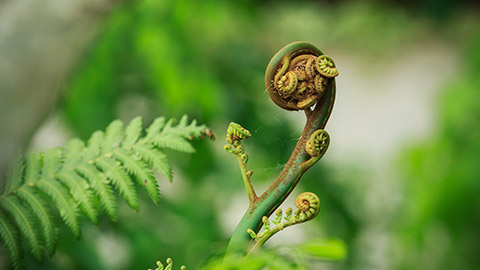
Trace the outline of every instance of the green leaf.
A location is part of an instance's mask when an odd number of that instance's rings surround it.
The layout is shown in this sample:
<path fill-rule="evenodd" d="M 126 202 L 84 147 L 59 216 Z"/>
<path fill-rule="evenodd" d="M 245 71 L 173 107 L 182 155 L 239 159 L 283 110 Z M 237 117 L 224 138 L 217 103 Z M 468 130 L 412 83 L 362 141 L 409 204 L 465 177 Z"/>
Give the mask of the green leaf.
<path fill-rule="evenodd" d="M 326 240 L 319 240 L 306 243 L 299 246 L 297 248 L 301 253 L 322 259 L 335 261 L 342 260 L 347 256 L 347 249 L 345 244 L 342 240 L 336 239 L 330 239 Z"/>
<path fill-rule="evenodd" d="M 102 142 L 101 149 L 103 154 L 109 153 L 114 148 L 119 146 L 122 138 L 123 126 L 123 125 L 122 121 L 118 120 L 114 120 L 106 129 L 104 141 Z"/>
<path fill-rule="evenodd" d="M 100 203 L 105 210 L 108 216 L 115 222 L 117 218 L 117 205 L 115 197 L 112 188 L 103 173 L 99 172 L 96 167 L 90 164 L 80 164 L 76 169 L 79 174 L 84 178 L 88 180 L 97 198 L 99 199 Z"/>
<path fill-rule="evenodd" d="M 23 177 L 24 167 L 23 162 L 20 155 L 14 160 L 14 161 L 12 166 L 7 175 L 6 183 L 5 188 L 3 194 L 8 194 L 10 193 L 21 185 L 22 185 L 23 181 Z"/>
<path fill-rule="evenodd" d="M 167 135 L 163 136 L 157 136 L 153 138 L 152 139 L 153 142 L 157 147 L 162 148 L 169 148 L 178 151 L 188 153 L 193 153 L 196 151 L 195 150 L 191 144 L 186 140 L 181 137 L 176 136 L 172 135 Z"/>
<path fill-rule="evenodd" d="M 125 137 L 122 143 L 122 146 L 127 146 L 132 145 L 137 142 L 137 141 L 141 135 L 142 131 L 142 118 L 140 117 L 136 117 L 130 122 L 126 128 L 125 133 Z"/>
<path fill-rule="evenodd" d="M 42 157 L 43 157 L 42 153 L 32 153 L 28 155 L 27 155 L 26 159 L 25 170 L 25 179 L 24 183 L 26 184 L 30 184 L 36 181 L 40 178 L 41 169 L 42 165 Z"/>
<path fill-rule="evenodd" d="M 78 205 L 80 209 L 84 212 L 93 224 L 98 225 L 98 211 L 95 202 L 95 198 L 93 194 L 92 190 L 90 190 L 87 181 L 82 178 L 78 174 L 64 171 L 61 171 L 57 176 L 58 180 L 68 187 L 73 198 Z"/>
<path fill-rule="evenodd" d="M 90 138 L 88 142 L 88 146 L 85 150 L 85 154 L 84 158 L 88 161 L 93 159 L 100 155 L 100 151 L 102 143 L 104 140 L 104 133 L 101 131 L 95 131 Z"/>
<path fill-rule="evenodd" d="M 149 140 L 153 137 L 158 135 L 161 131 L 165 124 L 165 118 L 163 117 L 159 117 L 158 119 L 157 117 L 149 127 L 146 132 L 145 140 Z"/>
<path fill-rule="evenodd" d="M 54 179 L 49 177 L 45 177 L 41 180 L 36 182 L 35 185 L 39 190 L 48 195 L 55 204 L 58 210 L 60 215 L 64 221 L 67 227 L 71 230 L 74 235 L 78 238 L 80 237 L 80 229 L 79 224 L 77 219 L 78 211 L 75 203 L 70 195 L 68 190 L 62 185 Z"/>
<path fill-rule="evenodd" d="M 136 210 L 140 209 L 139 208 L 139 202 L 137 193 L 135 187 L 128 174 L 119 166 L 121 164 L 109 158 L 103 157 L 96 160 L 95 159 L 95 163 L 104 173 L 112 182 L 130 207 Z"/>
<path fill-rule="evenodd" d="M 77 138 L 72 138 L 67 144 L 64 149 L 64 161 L 63 168 L 65 169 L 69 169 L 73 168 L 76 164 L 82 160 L 83 154 L 83 150 L 85 149 L 85 145 L 83 141 Z"/>
<path fill-rule="evenodd" d="M 133 146 L 132 150 L 140 156 L 142 160 L 143 160 L 151 166 L 156 170 L 163 174 L 170 182 L 172 182 L 173 176 L 172 169 L 166 155 L 157 149 L 153 148 L 149 145 L 137 144 Z"/>
<path fill-rule="evenodd" d="M 30 210 L 23 206 L 16 196 L 6 196 L 0 198 L 0 206 L 8 213 L 12 216 L 16 223 L 22 235 L 27 239 L 27 243 L 29 247 L 31 252 L 38 260 L 42 260 L 42 248 L 39 233 L 37 228 L 35 224 L 35 220 L 32 215 Z"/>
<path fill-rule="evenodd" d="M 16 191 L 17 196 L 30 207 L 33 213 L 39 221 L 43 238 L 50 256 L 53 256 L 55 250 L 58 237 L 58 231 L 51 212 L 49 205 L 45 201 L 42 196 L 36 192 L 32 187 L 24 186 Z"/>
<path fill-rule="evenodd" d="M 4 243 L 7 250 L 10 256 L 10 260 L 15 270 L 19 270 L 24 268 L 23 261 L 23 252 L 19 236 L 19 233 L 17 229 L 9 220 L 7 216 L 0 211 L 0 237 Z"/>
<path fill-rule="evenodd" d="M 159 201 L 160 197 L 159 193 L 158 184 L 155 178 L 151 169 L 149 169 L 147 164 L 140 159 L 135 158 L 133 154 L 125 149 L 120 149 L 114 153 L 114 158 L 120 161 L 128 172 L 132 175 L 134 175 L 140 185 L 145 187 L 148 194 L 156 205 Z"/>
<path fill-rule="evenodd" d="M 162 135 L 174 135 L 182 137 L 186 139 L 198 138 L 205 133 L 206 125 L 197 125 L 196 119 L 192 121 L 189 125 L 188 123 L 188 119 L 187 115 L 183 115 L 179 122 L 176 126 L 172 125 L 175 123 L 172 119 L 166 124 L 162 131 Z"/>
<path fill-rule="evenodd" d="M 51 149 L 44 154 L 43 161 L 42 175 L 45 176 L 51 176 L 55 174 L 59 169 L 61 165 L 62 159 L 62 148 L 58 147 L 56 147 Z"/>

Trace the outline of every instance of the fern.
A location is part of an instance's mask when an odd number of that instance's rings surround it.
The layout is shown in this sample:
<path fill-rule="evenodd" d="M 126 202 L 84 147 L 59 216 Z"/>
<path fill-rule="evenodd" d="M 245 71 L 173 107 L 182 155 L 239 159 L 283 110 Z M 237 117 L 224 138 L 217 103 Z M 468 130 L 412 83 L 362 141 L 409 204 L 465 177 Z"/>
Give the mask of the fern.
<path fill-rule="evenodd" d="M 172 169 L 166 155 L 162 151 L 163 147 L 192 154 L 195 150 L 189 141 L 212 133 L 203 125 L 197 125 L 195 121 L 189 122 L 184 115 L 176 126 L 174 120 L 167 120 L 162 117 L 155 120 L 145 132 L 142 127 L 142 118 L 134 118 L 124 129 L 122 121 L 115 120 L 106 128 L 105 132 L 99 131 L 94 132 L 86 144 L 77 138 L 70 140 L 64 148 L 56 147 L 44 153 L 33 153 L 26 156 L 24 160 L 17 160 L 8 175 L 4 191 L 0 198 L 0 238 L 9 253 L 13 269 L 23 269 L 24 248 L 41 261 L 45 248 L 50 256 L 54 254 L 58 239 L 58 229 L 53 213 L 57 211 L 63 221 L 76 237 L 80 237 L 80 216 L 85 215 L 94 225 L 98 224 L 99 206 L 115 222 L 118 214 L 115 190 L 133 210 L 139 210 L 138 194 L 135 183 L 144 187 L 148 195 L 155 204 L 160 200 L 159 188 L 153 172 L 158 171 L 170 181 L 172 180 Z M 27 243 L 25 247 L 21 246 L 23 242 Z"/>
<path fill-rule="evenodd" d="M 21 244 L 17 227 L 12 224 L 9 220 L 9 218 L 0 211 L 0 237 L 5 244 L 7 250 L 8 250 L 12 264 L 15 269 L 19 269 L 23 268 L 23 252 Z"/>

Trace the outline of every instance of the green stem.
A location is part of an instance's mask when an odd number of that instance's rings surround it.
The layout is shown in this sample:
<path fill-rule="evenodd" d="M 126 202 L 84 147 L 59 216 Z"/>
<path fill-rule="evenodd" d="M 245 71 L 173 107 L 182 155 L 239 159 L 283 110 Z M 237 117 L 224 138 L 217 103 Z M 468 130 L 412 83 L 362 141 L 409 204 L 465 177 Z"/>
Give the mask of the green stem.
<path fill-rule="evenodd" d="M 242 159 L 240 154 L 236 154 L 237 159 L 241 172 L 247 193 L 250 205 L 251 207 L 258 198 L 255 192 L 252 184 L 250 179 L 250 175 L 247 174 L 248 170 L 247 172 L 246 164 Z"/>
<path fill-rule="evenodd" d="M 250 235 L 246 232 L 249 228 L 258 233 L 262 225 L 262 217 L 265 216 L 269 217 L 289 195 L 298 183 L 301 177 L 306 170 L 313 165 L 313 161 L 317 161 L 319 159 L 307 161 L 309 156 L 305 150 L 305 144 L 315 130 L 324 128 L 332 111 L 335 97 L 335 81 L 331 79 L 326 92 L 313 111 L 306 111 L 307 121 L 301 136 L 294 149 L 287 163 L 280 174 L 265 192 L 256 200 L 249 207 L 237 226 L 233 234 L 226 251 L 226 255 L 239 254 L 245 254 L 251 240 Z"/>

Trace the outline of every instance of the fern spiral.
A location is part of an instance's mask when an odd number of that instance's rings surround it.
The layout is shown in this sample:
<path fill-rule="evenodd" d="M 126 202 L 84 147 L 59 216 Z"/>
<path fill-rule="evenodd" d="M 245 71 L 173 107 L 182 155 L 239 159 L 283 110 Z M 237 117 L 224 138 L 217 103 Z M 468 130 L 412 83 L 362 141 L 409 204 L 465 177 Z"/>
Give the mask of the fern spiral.
<path fill-rule="evenodd" d="M 305 192 L 297 196 L 295 203 L 297 207 L 296 216 L 298 216 L 297 220 L 303 222 L 310 220 L 316 217 L 319 211 L 320 205 L 320 200 L 317 195 L 311 192 Z"/>
<path fill-rule="evenodd" d="M 328 133 L 324 130 L 320 129 L 321 130 L 316 130 L 310 137 L 305 146 L 306 153 L 313 157 L 316 157 L 323 156 L 327 150 L 330 142 L 330 138 Z"/>
<path fill-rule="evenodd" d="M 333 83 L 332 79 L 338 75 L 338 71 L 333 61 L 330 57 L 325 55 L 317 48 L 309 43 L 301 42 L 294 42 L 284 47 L 276 54 L 273 57 L 268 65 L 265 75 L 265 85 L 268 93 L 275 104 L 287 110 L 304 110 L 309 108 L 316 104 L 322 97 L 329 83 Z"/>
<path fill-rule="evenodd" d="M 297 196 L 295 203 L 297 207 L 294 213 L 293 208 L 288 208 L 285 212 L 285 217 L 282 209 L 276 209 L 275 216 L 271 222 L 267 216 L 263 216 L 262 221 L 262 232 L 256 233 L 251 228 L 247 229 L 247 232 L 254 241 L 255 243 L 250 250 L 249 254 L 261 246 L 275 234 L 290 226 L 311 220 L 318 215 L 320 208 L 320 200 L 317 195 L 311 192 L 305 192 Z M 272 222 L 276 226 L 274 227 L 270 226 Z"/>
<path fill-rule="evenodd" d="M 214 138 L 214 133 L 203 125 L 198 125 L 194 119 L 191 123 L 184 115 L 177 124 L 173 119 L 158 118 L 144 131 L 141 117 L 134 118 L 124 129 L 122 121 L 115 120 L 103 131 L 94 131 L 87 144 L 76 138 L 69 141 L 64 148 L 56 147 L 44 153 L 31 153 L 22 160 L 16 162 L 7 178 L 4 191 L 0 196 L 0 237 L 10 255 L 10 259 L 14 269 L 23 269 L 23 257 L 22 238 L 27 244 L 26 248 L 41 261 L 44 247 L 52 257 L 58 241 L 58 227 L 55 223 L 54 213 L 55 208 L 65 224 L 76 237 L 80 237 L 80 216 L 84 215 L 94 224 L 98 224 L 99 211 L 97 202 L 114 222 L 118 216 L 115 190 L 133 210 L 139 210 L 139 201 L 135 183 L 144 188 L 153 202 L 158 203 L 160 199 L 158 184 L 153 171 L 161 173 L 172 182 L 172 168 L 162 149 L 167 148 L 191 154 L 195 151 L 189 140 L 205 136 Z"/>

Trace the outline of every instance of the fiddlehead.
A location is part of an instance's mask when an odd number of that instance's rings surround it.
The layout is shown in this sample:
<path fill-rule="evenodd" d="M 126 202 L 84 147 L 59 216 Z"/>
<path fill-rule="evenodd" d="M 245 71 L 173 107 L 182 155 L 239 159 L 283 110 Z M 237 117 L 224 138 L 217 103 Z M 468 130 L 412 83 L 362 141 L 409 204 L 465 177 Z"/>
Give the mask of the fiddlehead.
<path fill-rule="evenodd" d="M 236 123 L 232 122 L 228 125 L 226 139 L 227 143 L 223 148 L 228 152 L 236 155 L 239 165 L 247 192 L 248 197 L 251 205 L 257 198 L 250 179 L 253 174 L 253 171 L 247 170 L 246 165 L 248 161 L 248 155 L 243 151 L 245 151 L 244 147 L 241 143 L 242 140 L 248 139 L 251 135 L 250 131 L 249 131 Z"/>
<path fill-rule="evenodd" d="M 330 140 L 329 134 L 324 130 L 319 130 L 315 131 L 310 137 L 305 146 L 305 149 L 307 153 L 308 154 L 312 157 L 314 157 L 323 156 L 326 151 L 328 148 Z"/>
<path fill-rule="evenodd" d="M 326 55 L 322 55 L 317 58 L 315 67 L 320 74 L 326 77 L 331 78 L 337 77 L 339 73 L 332 58 Z"/>
<path fill-rule="evenodd" d="M 295 212 L 293 223 L 294 224 L 305 222 L 315 218 L 318 214 L 320 206 L 320 200 L 317 195 L 311 192 L 305 192 L 297 196 L 295 203 L 298 209 Z"/>
<path fill-rule="evenodd" d="M 312 219 L 318 215 L 320 208 L 320 200 L 316 194 L 309 192 L 305 192 L 297 196 L 295 203 L 297 208 L 294 213 L 292 208 L 288 208 L 285 212 L 285 216 L 284 218 L 282 209 L 278 209 L 275 213 L 275 217 L 271 222 L 266 215 L 262 219 L 263 226 L 262 227 L 263 231 L 256 234 L 251 228 L 247 229 L 247 232 L 255 242 L 249 252 L 250 253 L 252 252 L 262 245 L 275 234 L 287 227 L 297 224 L 303 223 Z M 276 227 L 270 227 L 272 222 Z"/>
<path fill-rule="evenodd" d="M 273 57 L 268 66 L 265 76 L 265 81 L 267 92 L 275 104 L 287 110 L 304 110 L 309 108 L 316 104 L 318 100 L 322 97 L 327 87 L 328 80 L 337 76 L 338 72 L 332 59 L 310 44 L 302 42 L 296 42 L 288 45 L 281 50 Z"/>
<path fill-rule="evenodd" d="M 167 264 L 167 266 L 165 267 L 162 262 L 158 261 L 156 262 L 157 268 L 153 269 L 155 270 L 172 270 L 173 268 L 173 260 L 171 258 L 167 258 L 166 262 Z M 186 270 L 186 268 L 183 264 L 180 268 L 180 270 Z M 153 270 L 152 269 L 148 269 L 151 270 Z"/>

